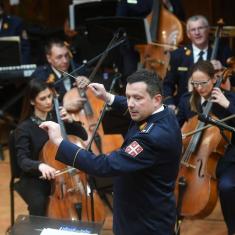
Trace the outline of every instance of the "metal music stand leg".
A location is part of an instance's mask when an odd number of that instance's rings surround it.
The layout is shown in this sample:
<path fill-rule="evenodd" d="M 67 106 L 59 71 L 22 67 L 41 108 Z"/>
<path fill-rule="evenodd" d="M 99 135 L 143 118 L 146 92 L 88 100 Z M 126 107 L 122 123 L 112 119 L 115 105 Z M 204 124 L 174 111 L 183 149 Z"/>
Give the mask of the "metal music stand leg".
<path fill-rule="evenodd" d="M 0 160 L 4 160 L 3 147 L 2 143 L 1 145 L 0 143 Z"/>
<path fill-rule="evenodd" d="M 183 199 L 183 195 L 187 186 L 187 182 L 185 178 L 184 177 L 180 177 L 178 183 L 178 197 L 177 214 L 177 219 L 175 229 L 175 235 L 180 235 L 180 227 L 184 217 L 181 215 L 182 203 Z"/>

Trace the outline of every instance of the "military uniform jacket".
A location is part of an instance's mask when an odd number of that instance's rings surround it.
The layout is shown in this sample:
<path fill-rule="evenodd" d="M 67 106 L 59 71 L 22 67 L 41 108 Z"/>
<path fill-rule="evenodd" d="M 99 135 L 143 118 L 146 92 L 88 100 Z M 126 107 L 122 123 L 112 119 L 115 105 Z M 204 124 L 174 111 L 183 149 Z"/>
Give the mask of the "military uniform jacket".
<path fill-rule="evenodd" d="M 175 200 L 173 192 L 178 171 L 178 167 L 181 151 L 181 134 L 180 129 L 174 114 L 170 109 L 166 108 L 162 111 L 152 115 L 139 127 L 138 123 L 132 121 L 123 144 L 120 149 L 107 155 L 102 154 L 97 156 L 74 145 L 64 140 L 59 147 L 56 159 L 80 169 L 92 175 L 101 176 L 114 176 L 114 207 L 113 228 L 115 235 L 131 235 L 135 234 L 154 235 L 173 235 L 174 225 L 176 217 L 176 213 Z M 122 112 L 126 112 L 126 99 L 123 97 L 115 97 L 113 107 L 118 108 Z"/>
<path fill-rule="evenodd" d="M 235 114 L 235 93 L 233 92 L 228 91 L 224 91 L 224 94 L 229 101 L 230 101 L 230 106 L 226 109 L 224 108 L 218 104 L 214 103 L 212 106 L 211 113 L 215 115 L 218 119 L 222 119 L 229 116 L 233 114 Z M 191 92 L 188 92 L 183 95 L 181 99 L 178 107 L 179 107 L 177 115 L 177 119 L 178 119 L 180 125 L 182 126 L 185 121 L 187 121 L 192 117 L 196 115 L 196 113 L 191 111 L 190 107 L 189 100 L 191 96 Z M 231 145 L 229 145 L 224 156 L 227 161 L 234 161 L 235 163 L 235 136 L 233 133 L 231 141 Z M 225 123 L 229 125 L 235 127 L 235 118 L 233 118 Z M 197 108 L 202 111 L 202 110 L 201 106 Z"/>
<path fill-rule="evenodd" d="M 184 47 L 181 47 L 171 53 L 170 61 L 168 71 L 164 79 L 163 83 L 164 103 L 169 105 L 170 104 L 178 105 L 180 98 L 184 93 L 188 91 L 188 82 L 190 69 L 194 63 L 192 44 Z M 223 65 L 226 65 L 226 59 L 231 56 L 231 52 L 229 48 L 221 45 L 219 48 L 217 57 Z M 207 59 L 209 60 L 211 56 L 212 51 L 211 47 L 208 48 Z M 177 93 L 175 96 L 174 94 L 177 89 Z"/>
<path fill-rule="evenodd" d="M 40 79 L 46 81 L 48 80 L 54 82 L 58 81 L 59 79 L 55 72 L 53 71 L 52 67 L 48 64 L 46 65 L 37 67 L 33 74 L 32 73 L 32 78 Z M 60 82 L 56 84 L 55 83 L 55 88 L 57 92 L 59 95 L 59 100 L 62 101 L 63 97 L 66 92 L 66 89 L 64 85 L 63 81 Z M 71 77 L 70 83 L 71 81 L 71 85 L 76 81 L 72 78 Z M 70 69 L 69 70 L 70 72 Z"/>
<path fill-rule="evenodd" d="M 22 64 L 29 64 L 31 60 L 30 59 L 30 44 L 28 38 L 27 33 L 24 26 L 22 19 L 18 17 L 14 16 L 4 15 L 2 19 L 2 25 L 0 29 L 0 37 L 13 36 L 19 36 L 21 40 L 21 60 Z"/>

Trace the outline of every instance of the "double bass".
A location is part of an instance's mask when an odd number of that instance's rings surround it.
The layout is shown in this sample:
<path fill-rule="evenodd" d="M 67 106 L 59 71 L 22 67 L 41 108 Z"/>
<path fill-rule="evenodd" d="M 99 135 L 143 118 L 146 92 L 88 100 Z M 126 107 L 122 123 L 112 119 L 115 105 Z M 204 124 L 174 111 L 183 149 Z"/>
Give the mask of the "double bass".
<path fill-rule="evenodd" d="M 101 200 L 96 192 L 92 195 L 90 193 L 89 188 L 90 188 L 87 176 L 85 173 L 74 168 L 66 165 L 60 162 L 55 160 L 55 158 L 58 147 L 51 142 L 52 141 L 47 141 L 43 148 L 41 152 L 41 160 L 51 166 L 58 170 L 57 171 L 55 178 L 52 182 L 52 189 L 47 208 L 47 216 L 51 218 L 90 221 L 103 222 L 105 217 L 105 209 L 103 204 Z M 60 125 L 63 138 L 68 140 L 77 145 L 83 148 L 85 148 L 83 141 L 79 138 L 75 136 L 71 135 L 67 136 L 63 122 L 60 117 L 59 110 L 59 104 L 58 99 L 55 94 L 54 99 L 54 103 L 56 114 L 57 120 Z M 90 200 L 94 200 L 94 209 L 92 206 L 93 201 Z"/>
<path fill-rule="evenodd" d="M 178 44 L 183 40 L 183 28 L 182 24 L 177 17 L 166 9 L 163 5 L 162 1 L 158 0 L 153 0 L 153 6 L 151 14 L 147 17 L 147 21 L 150 26 L 150 32 L 152 43 L 145 45 L 137 45 L 136 48 L 138 52 L 139 50 L 141 64 L 147 69 L 155 71 L 159 74 L 162 79 L 165 77 L 169 62 L 170 56 L 170 51 L 176 49 Z"/>

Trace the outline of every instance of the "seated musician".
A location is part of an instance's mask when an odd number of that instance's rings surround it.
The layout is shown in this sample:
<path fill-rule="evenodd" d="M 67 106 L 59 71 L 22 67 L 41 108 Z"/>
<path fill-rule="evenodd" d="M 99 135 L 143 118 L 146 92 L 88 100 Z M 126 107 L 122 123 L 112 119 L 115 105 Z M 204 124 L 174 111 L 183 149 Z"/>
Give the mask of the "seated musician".
<path fill-rule="evenodd" d="M 52 111 L 53 107 L 53 101 L 52 103 L 53 96 L 48 84 L 43 81 L 34 79 L 29 82 L 28 92 L 23 109 L 23 122 L 19 124 L 19 125 L 15 131 L 15 147 L 18 164 L 22 171 L 19 183 L 16 184 L 16 189 L 28 205 L 29 213 L 32 215 L 44 216 L 46 212 L 47 201 L 50 194 L 50 180 L 54 178 L 56 170 L 46 163 L 42 162 L 39 158 L 39 154 L 48 139 L 48 135 L 40 128 L 38 127 L 44 120 L 56 120 Z M 87 139 L 87 134 L 84 128 L 79 123 L 73 122 L 70 116 L 63 107 L 60 111 L 61 118 L 65 123 L 65 127 L 69 134 L 74 134 L 85 140 Z"/>
<path fill-rule="evenodd" d="M 186 45 L 175 50 L 171 54 L 168 71 L 164 79 L 163 86 L 163 93 L 165 98 L 164 103 L 175 109 L 178 105 L 180 98 L 184 93 L 188 91 L 188 77 L 190 67 L 199 60 L 207 60 L 211 58 L 212 48 L 209 42 L 209 25 L 208 21 L 204 16 L 200 15 L 196 15 L 190 17 L 187 21 L 186 25 L 187 35 L 191 42 L 190 44 Z M 218 52 L 215 60 L 212 61 L 215 69 L 221 69 L 221 67 L 226 65 L 226 61 L 232 54 L 230 48 L 226 45 L 220 43 L 218 48 Z"/>
<path fill-rule="evenodd" d="M 192 67 L 191 78 L 191 83 L 193 88 L 192 92 L 184 94 L 181 99 L 179 104 L 179 108 L 177 116 L 178 120 L 181 125 L 197 114 L 203 112 L 204 102 L 209 101 L 213 102 L 211 113 L 220 119 L 227 117 L 235 113 L 235 93 L 228 91 L 223 91 L 219 88 L 214 86 L 216 82 L 215 71 L 212 64 L 208 61 L 199 61 Z M 232 202 L 235 197 L 235 179 L 234 175 L 235 169 L 235 137 L 233 133 L 231 142 L 228 146 L 223 157 L 219 161 L 217 168 L 218 186 L 221 205 L 222 211 L 228 230 L 229 235 L 235 234 L 235 206 Z M 234 127 L 235 127 L 235 119 L 233 118 L 226 123 Z"/>
<path fill-rule="evenodd" d="M 0 0 L 0 37 L 13 36 L 18 36 L 20 37 L 21 45 L 21 60 L 22 64 L 29 64 L 31 63 L 30 48 L 30 41 L 29 43 L 27 32 L 24 23 L 22 19 L 16 16 L 6 14 L 4 10 L 4 1 Z"/>
<path fill-rule="evenodd" d="M 60 39 L 56 38 L 52 38 L 46 43 L 45 48 L 45 53 L 47 60 L 48 63 L 46 65 L 37 67 L 37 68 L 32 75 L 32 77 L 46 81 L 49 79 L 50 81 L 55 82 L 62 78 L 63 74 L 62 70 L 63 71 L 69 73 L 76 69 L 78 65 L 72 60 L 71 53 L 66 42 L 65 42 Z M 74 85 L 76 81 L 72 78 L 68 77 L 61 82 L 56 84 L 55 87 L 56 90 L 59 95 L 59 98 L 60 102 L 61 102 L 65 93 L 71 89 Z M 77 100 L 78 104 L 81 100 Z"/>

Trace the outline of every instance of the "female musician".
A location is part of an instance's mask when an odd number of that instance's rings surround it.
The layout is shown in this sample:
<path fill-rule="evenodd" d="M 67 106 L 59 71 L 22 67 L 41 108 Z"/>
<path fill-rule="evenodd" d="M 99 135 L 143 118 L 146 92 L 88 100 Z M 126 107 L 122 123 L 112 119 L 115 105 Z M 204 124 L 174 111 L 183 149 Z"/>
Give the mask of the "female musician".
<path fill-rule="evenodd" d="M 42 216 L 45 215 L 48 197 L 50 193 L 50 180 L 54 178 L 55 176 L 56 169 L 39 160 L 39 154 L 43 146 L 48 139 L 48 135 L 38 127 L 44 120 L 55 120 L 52 110 L 53 106 L 52 98 L 53 99 L 52 92 L 48 84 L 40 80 L 32 79 L 29 84 L 28 92 L 23 109 L 24 121 L 19 125 L 15 131 L 15 149 L 17 158 L 17 162 L 22 171 L 19 183 L 16 184 L 16 189 L 28 205 L 29 213 L 32 215 L 38 215 Z M 61 119 L 65 122 L 65 126 L 68 132 L 77 135 L 84 140 L 86 140 L 87 136 L 86 132 L 80 124 L 73 122 L 70 116 L 63 107 L 60 111 Z"/>
<path fill-rule="evenodd" d="M 179 110 L 177 116 L 178 120 L 181 125 L 195 115 L 203 112 L 204 103 L 210 100 L 213 104 L 211 111 L 211 113 L 220 119 L 227 117 L 235 113 L 235 94 L 229 91 L 223 91 L 219 88 L 213 86 L 216 82 L 215 71 L 212 64 L 208 61 L 199 61 L 192 67 L 191 76 L 191 84 L 193 88 L 192 92 L 184 94 L 181 99 L 179 105 Z M 235 205 L 231 203 L 235 196 L 235 136 L 233 133 L 231 141 L 226 150 L 223 158 L 221 158 L 217 166 L 218 187 L 221 205 L 223 214 L 228 230 L 228 234 L 230 235 L 235 233 Z M 228 125 L 235 126 L 235 120 L 231 119 L 228 123 Z"/>

